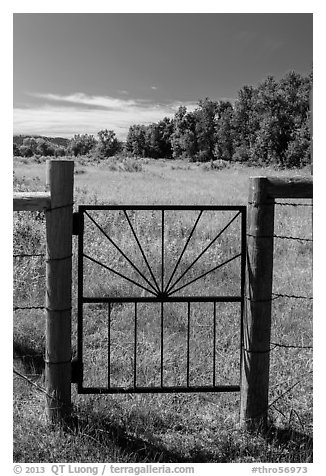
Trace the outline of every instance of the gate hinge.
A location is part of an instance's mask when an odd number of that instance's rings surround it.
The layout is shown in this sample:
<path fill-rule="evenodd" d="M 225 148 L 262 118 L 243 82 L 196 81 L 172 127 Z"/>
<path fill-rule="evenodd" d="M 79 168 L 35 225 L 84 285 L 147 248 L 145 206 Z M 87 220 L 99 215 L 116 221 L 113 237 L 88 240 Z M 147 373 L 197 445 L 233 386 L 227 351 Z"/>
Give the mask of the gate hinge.
<path fill-rule="evenodd" d="M 73 219 L 72 234 L 74 235 L 78 235 L 80 230 L 80 216 L 79 212 L 74 212 L 73 215 Z"/>
<path fill-rule="evenodd" d="M 83 375 L 83 363 L 76 358 L 73 358 L 71 364 L 71 383 L 78 383 L 82 381 Z"/>

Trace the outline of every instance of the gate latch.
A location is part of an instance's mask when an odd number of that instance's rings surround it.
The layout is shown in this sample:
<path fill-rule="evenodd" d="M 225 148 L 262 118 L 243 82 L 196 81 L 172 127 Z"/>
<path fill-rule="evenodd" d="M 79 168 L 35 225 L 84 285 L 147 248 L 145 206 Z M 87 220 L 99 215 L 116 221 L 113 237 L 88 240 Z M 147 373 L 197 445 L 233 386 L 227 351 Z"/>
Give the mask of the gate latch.
<path fill-rule="evenodd" d="M 79 216 L 80 218 L 80 216 L 79 212 L 74 212 L 73 215 L 72 233 L 74 235 L 79 235 L 80 221 Z"/>
<path fill-rule="evenodd" d="M 83 365 L 81 361 L 76 358 L 73 358 L 71 364 L 71 383 L 78 383 L 82 381 L 83 371 Z"/>

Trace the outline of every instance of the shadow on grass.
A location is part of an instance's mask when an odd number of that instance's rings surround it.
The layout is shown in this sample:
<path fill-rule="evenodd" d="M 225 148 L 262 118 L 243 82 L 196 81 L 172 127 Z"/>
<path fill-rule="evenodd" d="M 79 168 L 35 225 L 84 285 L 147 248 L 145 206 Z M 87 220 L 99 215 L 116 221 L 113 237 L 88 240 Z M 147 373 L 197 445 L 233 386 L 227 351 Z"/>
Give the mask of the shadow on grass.
<path fill-rule="evenodd" d="M 290 428 L 286 429 L 278 428 L 271 424 L 263 436 L 266 442 L 274 446 L 282 447 L 286 448 L 292 452 L 297 453 L 302 456 L 306 456 L 306 458 L 303 458 L 305 463 L 313 463 L 313 437 Z"/>
<path fill-rule="evenodd" d="M 202 446 L 189 448 L 189 454 L 185 456 L 184 449 L 171 451 L 164 447 L 163 443 L 148 432 L 146 439 L 133 433 L 127 431 L 125 427 L 102 416 L 90 413 L 86 416 L 74 416 L 66 426 L 66 431 L 78 434 L 86 434 L 90 438 L 96 441 L 103 447 L 116 447 L 131 463 L 222 463 L 255 461 L 264 462 L 287 462 L 292 463 L 297 462 L 308 463 L 312 462 L 312 455 L 313 441 L 312 437 L 294 430 L 283 430 L 272 426 L 265 435 L 256 435 L 247 434 L 247 444 L 243 444 L 235 433 L 234 437 L 217 439 L 215 450 L 204 449 Z M 258 443 L 252 445 L 255 435 Z M 162 429 L 166 426 L 162 420 Z M 265 440 L 265 445 L 261 443 Z"/>
<path fill-rule="evenodd" d="M 114 446 L 121 451 L 130 462 L 135 463 L 195 463 L 212 462 L 213 454 L 200 451 L 188 457 L 177 451 L 171 451 L 163 447 L 160 441 L 152 441 L 146 440 L 133 434 L 128 433 L 124 427 L 114 422 L 107 418 L 91 414 L 86 417 L 75 416 L 68 421 L 65 426 L 65 431 L 77 434 L 86 434 L 90 438 L 97 441 L 101 446 L 108 447 Z"/>
<path fill-rule="evenodd" d="M 103 415 L 94 414 L 90 409 L 87 409 L 87 416 L 83 410 L 83 413 L 73 416 L 66 421 L 63 428 L 65 432 L 80 435 L 84 435 L 104 447 L 115 447 L 121 451 L 132 462 L 138 463 L 151 462 L 181 463 L 192 462 L 207 462 L 212 461 L 212 454 L 203 452 L 199 452 L 188 458 L 178 452 L 170 451 L 162 447 L 159 441 L 150 441 L 128 433 L 124 427 L 112 421 Z M 26 373 L 33 373 L 42 374 L 44 370 L 44 360 L 43 355 L 29 347 L 20 343 L 14 342 L 13 346 L 15 359 L 19 359 L 23 365 Z M 162 420 L 162 429 L 166 426 Z M 150 434 L 147 438 L 151 438 Z"/>
<path fill-rule="evenodd" d="M 133 428 L 131 421 L 127 429 L 125 425 L 112 419 L 103 413 L 95 413 L 89 405 L 82 409 L 75 409 L 75 413 L 65 424 L 63 429 L 67 434 L 85 437 L 94 443 L 89 446 L 89 450 L 94 444 L 94 459 L 98 459 L 98 445 L 104 448 L 116 450 L 124 456 L 124 460 L 134 463 L 143 463 L 147 462 L 160 463 L 223 463 L 248 461 L 242 458 L 251 457 L 254 461 L 267 462 L 301 462 L 308 463 L 312 462 L 313 438 L 307 434 L 301 433 L 293 429 L 280 429 L 271 424 L 264 434 L 246 434 L 245 442 L 241 439 L 238 431 L 228 437 L 222 431 L 216 438 L 216 451 L 197 446 L 190 447 L 187 455 L 182 447 L 172 451 L 166 448 L 149 423 L 145 436 L 137 435 L 137 428 Z M 27 346 L 14 342 L 14 358 L 20 359 L 27 373 L 35 373 L 42 374 L 44 370 L 44 364 L 43 355 Z M 168 423 L 156 415 L 155 426 L 163 430 L 168 428 Z M 261 459 L 263 454 L 266 459 Z"/>
<path fill-rule="evenodd" d="M 13 342 L 14 359 L 20 359 L 24 366 L 27 372 L 30 373 L 42 374 L 45 366 L 43 354 L 41 354 L 34 349 L 30 348 L 30 347 L 19 342 Z"/>

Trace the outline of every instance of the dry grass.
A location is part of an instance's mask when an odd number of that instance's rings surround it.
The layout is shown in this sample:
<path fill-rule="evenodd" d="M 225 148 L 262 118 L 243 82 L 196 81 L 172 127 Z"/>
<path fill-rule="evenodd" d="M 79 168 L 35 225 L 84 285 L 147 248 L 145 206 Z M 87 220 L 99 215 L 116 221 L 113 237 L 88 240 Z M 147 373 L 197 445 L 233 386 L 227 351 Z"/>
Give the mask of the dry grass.
<path fill-rule="evenodd" d="M 271 354 L 271 377 L 270 402 L 276 401 L 270 409 L 270 430 L 266 436 L 250 435 L 238 428 L 239 394 L 198 394 L 90 396 L 77 395 L 73 389 L 74 419 L 67 428 L 48 428 L 45 417 L 43 395 L 16 376 L 14 380 L 14 421 L 15 433 L 14 460 L 22 462 L 108 461 L 117 462 L 312 462 L 312 350 L 289 347 L 275 347 Z M 76 174 L 76 203 L 173 204 L 246 204 L 249 175 L 293 175 L 293 172 L 240 167 L 208 172 L 195 164 L 144 160 L 141 172 L 133 173 L 101 167 L 83 165 L 83 174 Z M 311 296 L 311 243 L 285 240 L 278 240 L 275 246 L 274 293 Z M 312 317 L 311 300 L 280 298 L 273 302 L 273 343 L 307 347 L 312 345 Z M 33 312 L 33 317 L 26 311 L 17 311 L 14 320 L 15 365 L 39 384 L 43 384 L 41 355 L 44 347 L 42 311 Z M 86 310 L 85 384 L 107 385 L 107 309 L 99 305 L 88 305 Z M 141 384 L 156 384 L 159 364 L 160 316 L 155 305 L 146 304 L 139 308 L 137 381 Z M 112 313 L 112 382 L 121 385 L 131 384 L 134 338 L 132 334 L 133 305 L 115 306 Z M 164 331 L 165 351 L 165 379 L 168 384 L 182 383 L 185 375 L 187 318 L 184 305 L 168 306 Z M 219 308 L 217 377 L 224 383 L 233 383 L 239 379 L 238 343 L 239 339 L 239 305 L 231 304 Z M 212 350 L 211 309 L 209 304 L 202 306 L 194 305 L 191 317 L 191 381 L 199 384 L 211 379 Z M 311 234 L 311 209 L 307 207 L 277 207 L 276 234 L 309 238 Z M 42 274 L 42 261 L 15 261 L 17 282 L 15 300 L 21 304 L 40 299 L 44 290 L 35 284 L 35 276 Z M 42 250 L 42 220 L 19 215 L 15 223 L 15 245 L 17 250 Z M 109 279 L 109 274 L 89 265 L 84 286 L 88 293 L 117 295 L 127 291 L 126 281 Z M 151 238 L 143 245 L 159 273 L 157 218 L 154 214 L 147 218 L 133 216 L 134 224 L 138 223 L 140 236 Z M 100 241 L 102 233 L 89 225 L 88 252 L 101 259 L 112 259 L 118 268 L 133 273 L 107 242 Z M 189 215 L 182 224 L 177 216 L 173 218 L 167 232 L 170 258 L 178 255 L 195 215 Z M 44 165 L 16 163 L 17 186 L 25 176 L 25 187 L 32 189 L 43 188 Z M 122 215 L 116 214 L 110 221 L 110 234 L 137 263 L 135 247 L 131 245 Z M 204 245 L 203 234 L 208 240 L 214 231 L 212 219 L 203 220 L 203 233 L 199 233 L 184 260 L 187 264 Z M 231 292 L 238 269 L 235 261 L 222 276 L 225 289 Z M 219 250 L 215 248 L 200 265 L 195 272 L 205 270 Z M 227 245 L 236 248 L 236 230 L 231 228 Z M 206 293 L 210 280 L 198 285 L 199 292 Z M 172 269 L 173 259 L 167 263 L 167 271 Z M 39 182 L 31 181 L 34 176 L 42 177 Z M 76 317 L 74 312 L 74 331 L 76 327 Z"/>

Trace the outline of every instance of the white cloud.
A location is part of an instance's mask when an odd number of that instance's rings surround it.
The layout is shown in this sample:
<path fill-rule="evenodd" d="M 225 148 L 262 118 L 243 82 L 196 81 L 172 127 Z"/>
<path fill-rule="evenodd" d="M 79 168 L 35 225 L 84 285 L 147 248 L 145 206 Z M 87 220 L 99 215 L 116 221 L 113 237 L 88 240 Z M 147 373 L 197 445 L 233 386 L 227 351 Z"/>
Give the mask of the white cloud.
<path fill-rule="evenodd" d="M 164 105 L 154 104 L 146 100 L 120 99 L 107 96 L 89 96 L 82 93 L 76 93 L 69 95 L 45 94 L 29 93 L 33 96 L 46 101 L 42 106 L 33 105 L 26 107 L 15 107 L 14 112 L 14 134 L 37 134 L 51 136 L 71 137 L 75 134 L 80 133 L 96 134 L 100 130 L 105 128 L 114 130 L 120 139 L 125 139 L 130 125 L 135 124 L 147 124 L 158 121 L 166 117 L 172 117 L 180 105 L 186 105 L 189 111 L 196 107 L 196 103 L 186 103 L 176 102 Z"/>
<path fill-rule="evenodd" d="M 129 95 L 129 92 L 126 90 L 118 90 L 117 92 L 124 95 Z"/>
<path fill-rule="evenodd" d="M 108 109 L 116 109 L 128 107 L 132 107 L 137 105 L 137 101 L 130 99 L 119 99 L 108 96 L 89 96 L 82 93 L 76 93 L 64 96 L 65 95 L 52 94 L 50 93 L 46 94 L 34 93 L 30 93 L 30 95 L 39 98 L 54 102 L 60 102 L 100 107 Z"/>

